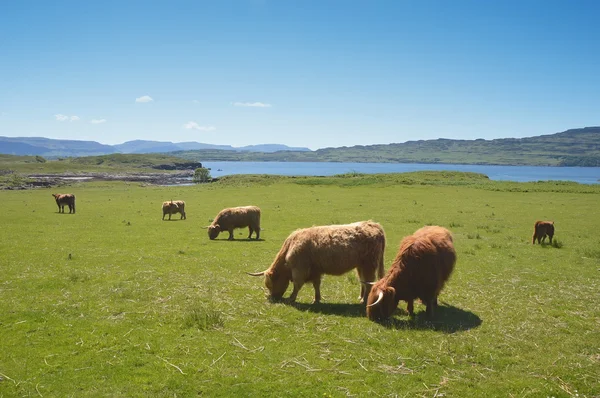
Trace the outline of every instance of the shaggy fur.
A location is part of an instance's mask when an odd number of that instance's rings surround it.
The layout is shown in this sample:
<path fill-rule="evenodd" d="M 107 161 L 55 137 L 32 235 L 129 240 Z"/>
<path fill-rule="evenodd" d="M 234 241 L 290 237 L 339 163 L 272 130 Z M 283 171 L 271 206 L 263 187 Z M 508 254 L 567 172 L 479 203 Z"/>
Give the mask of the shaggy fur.
<path fill-rule="evenodd" d="M 169 217 L 168 220 L 171 220 L 171 215 L 174 214 L 180 213 L 180 219 L 186 219 L 185 206 L 185 202 L 181 200 L 175 200 L 177 201 L 170 200 L 172 201 L 167 201 L 163 202 L 162 207 L 163 214 L 162 221 L 168 213 Z"/>
<path fill-rule="evenodd" d="M 75 196 L 72 194 L 52 194 L 52 195 L 55 199 L 56 203 L 58 207 L 59 213 L 64 213 L 64 207 L 67 206 L 69 207 L 69 213 L 75 213 Z"/>
<path fill-rule="evenodd" d="M 552 244 L 553 235 L 555 230 L 553 221 L 536 221 L 534 228 L 534 233 L 532 239 L 532 244 L 535 244 L 536 238 L 539 244 L 543 244 L 547 235 L 549 238 L 549 243 Z"/>
<path fill-rule="evenodd" d="M 260 235 L 260 223 L 261 209 L 255 206 L 244 206 L 242 207 L 228 208 L 221 210 L 212 223 L 208 228 L 208 235 L 211 240 L 216 239 L 221 231 L 228 231 L 229 235 L 228 240 L 233 240 L 233 229 L 248 227 L 249 231 L 248 239 L 250 239 L 254 231 L 256 234 L 256 240 L 258 240 Z"/>
<path fill-rule="evenodd" d="M 356 268 L 361 282 L 371 282 L 384 276 L 384 265 L 385 234 L 381 225 L 371 221 L 364 221 L 343 225 L 315 226 L 310 228 L 300 229 L 291 233 L 284 243 L 269 269 L 264 272 L 266 286 L 270 292 L 272 298 L 281 299 L 291 281 L 293 285 L 293 291 L 288 299 L 292 302 L 296 300 L 297 295 L 304 283 L 311 282 L 315 291 L 314 302 L 318 303 L 321 299 L 320 288 L 322 274 L 335 275 L 341 275 Z M 370 284 L 361 283 L 361 303 L 367 298 L 370 288 Z"/>
<path fill-rule="evenodd" d="M 437 226 L 427 226 L 418 230 L 412 235 L 406 237 L 402 240 L 399 251 L 387 275 L 373 286 L 367 301 L 367 317 L 372 320 L 379 320 L 389 318 L 395 310 L 400 300 L 408 301 L 408 311 L 410 315 L 414 316 L 413 301 L 419 297 L 426 306 L 427 316 L 433 315 L 433 311 L 437 304 L 437 298 L 445 283 L 453 271 L 456 260 L 456 254 L 451 233 L 447 229 Z M 377 300 L 381 291 L 384 297 L 378 304 L 373 305 Z"/>

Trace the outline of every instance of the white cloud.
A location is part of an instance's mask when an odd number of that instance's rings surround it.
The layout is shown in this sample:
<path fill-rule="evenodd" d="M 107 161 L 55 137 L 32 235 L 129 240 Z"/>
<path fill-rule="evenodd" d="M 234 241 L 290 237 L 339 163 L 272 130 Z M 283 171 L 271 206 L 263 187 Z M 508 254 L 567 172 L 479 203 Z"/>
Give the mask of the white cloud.
<path fill-rule="evenodd" d="M 54 115 L 56 120 L 61 122 L 66 121 L 79 121 L 80 119 L 80 117 L 73 115 L 74 116 L 69 116 L 61 114 L 58 114 Z"/>
<path fill-rule="evenodd" d="M 210 131 L 214 131 L 217 129 L 213 126 L 201 126 L 197 123 L 193 121 L 184 124 L 182 128 L 189 129 L 195 129 L 201 131 L 206 131 L 206 132 Z"/>
<path fill-rule="evenodd" d="M 152 100 L 154 99 L 149 96 L 146 95 L 141 97 L 136 98 L 135 102 L 140 103 L 146 103 L 154 101 Z"/>
<path fill-rule="evenodd" d="M 233 104 L 234 106 L 249 107 L 256 107 L 267 108 L 272 106 L 271 104 L 259 102 L 234 102 Z"/>
<path fill-rule="evenodd" d="M 106 123 L 106 119 L 92 119 L 90 123 L 93 124 L 99 124 Z"/>

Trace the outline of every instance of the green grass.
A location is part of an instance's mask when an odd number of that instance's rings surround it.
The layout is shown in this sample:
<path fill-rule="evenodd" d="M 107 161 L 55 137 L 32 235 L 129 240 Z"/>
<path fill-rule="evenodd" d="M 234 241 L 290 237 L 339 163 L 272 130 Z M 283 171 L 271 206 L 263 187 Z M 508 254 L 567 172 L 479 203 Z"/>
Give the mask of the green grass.
<path fill-rule="evenodd" d="M 0 239 L 0 396 L 152 397 L 223 396 L 435 396 L 594 397 L 600 390 L 600 286 L 599 187 L 573 184 L 493 182 L 470 174 L 412 173 L 383 175 L 345 175 L 338 178 L 229 177 L 217 183 L 185 187 L 161 187 L 127 183 L 85 183 L 60 188 L 77 196 L 77 214 L 59 214 L 49 190 L 0 191 L 4 211 Z M 426 321 L 422 304 L 416 304 L 417 317 L 411 321 L 402 302 L 392 321 L 380 324 L 369 321 L 356 301 L 360 286 L 354 274 L 323 279 L 323 304 L 312 306 L 313 286 L 305 285 L 295 306 L 267 301 L 262 280 L 244 273 L 267 269 L 287 235 L 298 227 L 372 219 L 382 224 L 387 234 L 386 268 L 390 266 L 402 237 L 429 223 L 451 228 L 458 255 L 456 269 L 440 298 L 442 305 L 434 322 Z M 226 241 L 227 233 L 211 242 L 203 228 L 222 208 L 250 204 L 262 207 L 261 241 L 246 241 L 247 230 L 236 230 L 234 243 Z M 531 245 L 533 222 L 538 219 L 555 220 L 557 244 Z M 161 221 L 161 202 L 168 199 L 185 199 L 188 220 Z"/>

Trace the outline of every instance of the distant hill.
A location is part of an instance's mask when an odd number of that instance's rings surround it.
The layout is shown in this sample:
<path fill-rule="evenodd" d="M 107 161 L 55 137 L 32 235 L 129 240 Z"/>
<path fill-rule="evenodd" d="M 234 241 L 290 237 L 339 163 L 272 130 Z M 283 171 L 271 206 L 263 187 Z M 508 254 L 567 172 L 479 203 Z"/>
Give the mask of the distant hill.
<path fill-rule="evenodd" d="M 332 148 L 326 148 L 313 151 L 307 148 L 288 147 L 276 144 L 253 145 L 238 148 L 226 145 L 215 145 L 192 142 L 173 143 L 168 142 L 137 140 L 111 146 L 92 141 L 58 140 L 43 138 L 22 138 L 0 137 L 0 153 L 16 155 L 38 155 L 50 158 L 91 156 L 118 153 L 132 154 L 165 153 L 196 162 L 213 161 L 286 161 L 427 163 L 515 165 L 562 166 L 583 166 L 600 167 L 600 127 L 586 127 L 553 134 L 523 138 L 462 140 L 444 139 L 410 141 L 402 143 Z"/>
<path fill-rule="evenodd" d="M 187 142 L 177 143 L 156 141 L 138 140 L 130 141 L 116 145 L 106 145 L 93 141 L 61 140 L 38 137 L 0 137 L 0 153 L 15 155 L 38 155 L 50 158 L 65 157 L 93 156 L 117 153 L 133 154 L 156 153 L 165 153 L 177 151 L 210 149 L 215 150 L 244 151 L 256 152 L 257 151 L 270 153 L 281 150 L 310 151 L 309 148 L 288 147 L 284 145 L 274 144 L 255 145 L 236 148 L 228 145 L 216 145 L 193 142 Z"/>
<path fill-rule="evenodd" d="M 600 127 L 577 128 L 558 133 L 533 137 L 521 138 L 462 140 L 443 139 L 411 141 L 393 144 L 329 148 L 308 152 L 283 151 L 272 153 L 254 153 L 208 150 L 178 152 L 174 154 L 190 160 L 203 161 L 276 161 L 353 162 L 429 163 L 470 164 L 511 165 L 564 166 L 579 166 L 600 167 Z"/>

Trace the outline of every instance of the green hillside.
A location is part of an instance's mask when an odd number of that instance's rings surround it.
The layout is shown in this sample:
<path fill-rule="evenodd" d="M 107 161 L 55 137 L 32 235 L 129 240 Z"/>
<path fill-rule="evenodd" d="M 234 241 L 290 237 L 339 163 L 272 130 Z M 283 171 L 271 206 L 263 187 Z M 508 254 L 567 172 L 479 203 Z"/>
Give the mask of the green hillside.
<path fill-rule="evenodd" d="M 457 140 L 445 139 L 410 141 L 404 143 L 319 149 L 312 152 L 297 152 L 287 151 L 272 153 L 254 153 L 212 150 L 185 151 L 171 153 L 190 160 L 205 161 L 297 161 L 324 162 L 375 162 L 398 163 L 439 163 L 462 164 L 517 165 L 553 166 L 585 166 L 596 167 L 600 166 L 600 127 L 588 127 L 580 129 L 574 129 L 555 134 L 524 138 L 512 138 L 488 140 Z"/>

